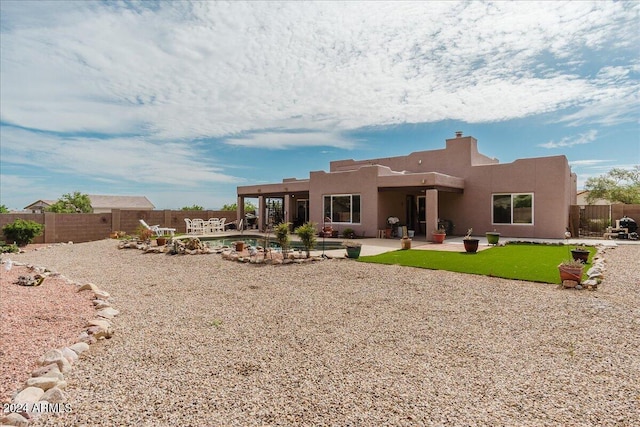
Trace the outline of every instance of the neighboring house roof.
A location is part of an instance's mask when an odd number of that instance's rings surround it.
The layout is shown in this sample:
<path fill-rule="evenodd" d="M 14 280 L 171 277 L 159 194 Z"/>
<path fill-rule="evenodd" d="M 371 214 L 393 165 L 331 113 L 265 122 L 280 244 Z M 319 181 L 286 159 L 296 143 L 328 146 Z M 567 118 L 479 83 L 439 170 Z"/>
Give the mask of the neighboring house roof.
<path fill-rule="evenodd" d="M 587 198 L 590 192 L 587 190 L 577 191 L 577 205 L 583 206 L 588 205 L 610 205 L 611 203 L 610 201 L 602 199 L 597 199 L 595 200 L 591 203 L 587 203 Z"/>
<path fill-rule="evenodd" d="M 156 207 L 144 196 L 123 196 L 101 195 L 88 195 L 93 209 L 127 209 L 152 210 Z M 47 200 L 41 199 L 25 207 L 26 210 L 32 210 L 43 209 L 55 204 L 58 200 Z"/>
<path fill-rule="evenodd" d="M 28 210 L 35 210 L 45 208 L 50 206 L 57 202 L 55 201 L 57 200 L 47 200 L 41 199 L 23 208 L 23 209 Z"/>
<path fill-rule="evenodd" d="M 143 210 L 148 209 L 152 210 L 156 207 L 144 196 L 121 196 L 99 195 L 87 195 L 90 199 L 92 208 L 95 209 L 139 209 Z"/>

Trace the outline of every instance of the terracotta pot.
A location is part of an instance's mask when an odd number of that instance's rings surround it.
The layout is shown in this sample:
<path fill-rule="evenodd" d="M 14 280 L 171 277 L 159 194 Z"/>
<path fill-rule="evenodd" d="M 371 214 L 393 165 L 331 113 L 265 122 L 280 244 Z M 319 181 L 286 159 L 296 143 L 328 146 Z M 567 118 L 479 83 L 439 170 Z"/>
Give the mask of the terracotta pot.
<path fill-rule="evenodd" d="M 438 243 L 441 244 L 445 240 L 446 234 L 443 234 L 435 233 L 433 234 L 432 235 L 432 240 L 434 243 Z"/>
<path fill-rule="evenodd" d="M 386 228 L 385 231 L 385 238 L 391 238 L 392 230 L 391 228 Z"/>
<path fill-rule="evenodd" d="M 411 249 L 411 239 L 407 237 L 405 237 L 401 239 L 401 248 L 402 250 L 406 250 Z"/>
<path fill-rule="evenodd" d="M 583 272 L 583 267 L 570 267 L 562 265 L 558 266 L 561 282 L 569 280 L 578 282 L 578 285 L 581 281 Z"/>
<path fill-rule="evenodd" d="M 244 248 L 244 242 L 242 241 L 237 241 L 239 242 L 235 242 L 235 250 L 238 252 L 242 252 Z"/>
<path fill-rule="evenodd" d="M 166 237 L 157 237 L 156 240 L 158 246 L 161 246 L 166 245 L 167 241 Z"/>
<path fill-rule="evenodd" d="M 480 239 L 463 239 L 464 247 L 465 247 L 465 251 L 469 253 L 476 253 L 478 248 L 479 240 Z"/>

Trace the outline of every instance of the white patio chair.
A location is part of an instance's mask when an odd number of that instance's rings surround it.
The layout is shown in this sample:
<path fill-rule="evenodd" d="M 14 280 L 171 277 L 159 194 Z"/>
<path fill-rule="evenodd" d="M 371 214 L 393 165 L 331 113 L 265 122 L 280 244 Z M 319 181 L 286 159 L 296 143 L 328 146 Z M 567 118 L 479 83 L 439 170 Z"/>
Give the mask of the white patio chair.
<path fill-rule="evenodd" d="M 226 218 L 223 217 L 218 221 L 216 229 L 217 232 L 224 232 L 225 230 L 225 226 Z"/>
<path fill-rule="evenodd" d="M 161 227 L 158 225 L 149 226 L 144 219 L 139 219 L 139 221 L 146 229 L 150 230 L 157 236 L 164 236 L 168 235 L 173 236 L 176 230 L 175 228 L 171 228 Z"/>
<path fill-rule="evenodd" d="M 205 230 L 205 224 L 203 219 L 193 219 L 192 221 L 192 225 L 193 233 L 196 234 L 204 234 Z"/>
<path fill-rule="evenodd" d="M 189 234 L 193 233 L 193 227 L 192 220 L 188 218 L 184 218 L 184 219 L 186 226 L 186 233 Z"/>

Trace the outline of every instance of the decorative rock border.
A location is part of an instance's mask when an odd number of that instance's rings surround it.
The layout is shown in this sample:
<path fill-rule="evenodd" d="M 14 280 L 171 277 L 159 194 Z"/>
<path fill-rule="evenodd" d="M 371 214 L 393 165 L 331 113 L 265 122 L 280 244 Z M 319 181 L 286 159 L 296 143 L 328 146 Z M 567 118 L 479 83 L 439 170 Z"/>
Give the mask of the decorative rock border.
<path fill-rule="evenodd" d="M 96 318 L 89 321 L 85 330 L 81 332 L 77 338 L 77 342 L 70 346 L 47 351 L 38 361 L 40 367 L 35 369 L 31 374 L 31 378 L 27 379 L 22 389 L 17 390 L 12 399 L 11 403 L 3 407 L 3 412 L 0 419 L 0 424 L 8 426 L 26 426 L 32 421 L 44 413 L 67 412 L 71 411 L 71 405 L 66 402 L 67 398 L 64 392 L 67 385 L 65 376 L 79 359 L 82 353 L 89 349 L 89 346 L 99 340 L 111 338 L 113 331 L 111 320 L 120 313 L 111 306 L 112 299 L 108 293 L 99 289 L 93 282 L 82 285 L 44 267 L 38 267 L 14 261 L 13 266 L 25 266 L 45 277 L 58 277 L 64 279 L 67 284 L 77 286 L 77 292 L 90 290 L 94 295 L 93 303 L 96 310 Z"/>

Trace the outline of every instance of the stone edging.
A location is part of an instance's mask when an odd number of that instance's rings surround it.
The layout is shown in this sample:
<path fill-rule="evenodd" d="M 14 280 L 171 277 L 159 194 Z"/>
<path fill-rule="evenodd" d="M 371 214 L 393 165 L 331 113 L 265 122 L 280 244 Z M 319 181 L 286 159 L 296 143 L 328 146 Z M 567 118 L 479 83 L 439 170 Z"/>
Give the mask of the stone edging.
<path fill-rule="evenodd" d="M 100 289 L 93 282 L 82 285 L 46 268 L 13 261 L 14 266 L 25 266 L 31 270 L 45 277 L 57 277 L 65 280 L 67 284 L 77 286 L 77 292 L 89 290 L 94 294 L 93 302 L 96 318 L 89 321 L 77 338 L 75 343 L 71 346 L 47 351 L 38 361 L 39 367 L 32 372 L 31 378 L 27 379 L 23 387 L 14 393 L 11 403 L 3 407 L 3 412 L 0 419 L 0 424 L 10 426 L 26 426 L 43 413 L 66 412 L 71 411 L 71 405 L 67 403 L 64 391 L 67 385 L 64 375 L 71 371 L 72 365 L 78 361 L 82 353 L 89 349 L 89 345 L 103 339 L 111 338 L 113 331 L 111 320 L 120 313 L 111 306 L 112 299 L 108 293 Z"/>

